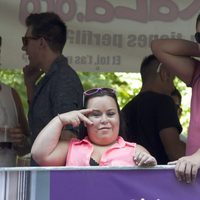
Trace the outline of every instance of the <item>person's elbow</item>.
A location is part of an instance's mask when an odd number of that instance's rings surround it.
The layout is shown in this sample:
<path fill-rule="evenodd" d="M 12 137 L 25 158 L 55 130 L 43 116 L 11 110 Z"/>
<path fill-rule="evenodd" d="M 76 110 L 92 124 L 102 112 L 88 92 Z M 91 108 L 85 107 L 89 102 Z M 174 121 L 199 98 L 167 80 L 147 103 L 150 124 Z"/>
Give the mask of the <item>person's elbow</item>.
<path fill-rule="evenodd" d="M 46 157 L 40 154 L 42 153 L 38 151 L 39 149 L 35 146 L 33 145 L 32 149 L 31 150 L 31 156 L 34 161 L 39 165 L 42 166 L 46 166 L 47 165 L 46 162 L 47 164 Z"/>
<path fill-rule="evenodd" d="M 151 48 L 152 52 L 156 57 L 157 53 L 159 53 L 161 50 L 162 45 L 160 44 L 160 40 L 156 39 L 158 40 L 152 40 L 151 43 Z"/>

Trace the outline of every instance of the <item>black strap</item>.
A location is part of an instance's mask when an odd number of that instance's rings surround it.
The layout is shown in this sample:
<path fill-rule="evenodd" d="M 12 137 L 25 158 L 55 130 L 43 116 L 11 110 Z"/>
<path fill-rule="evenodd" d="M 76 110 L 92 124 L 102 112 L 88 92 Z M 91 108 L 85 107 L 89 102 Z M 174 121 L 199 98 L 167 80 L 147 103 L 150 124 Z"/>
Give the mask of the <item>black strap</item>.
<path fill-rule="evenodd" d="M 0 142 L 0 148 L 4 149 L 5 148 L 11 149 L 12 147 L 12 143 L 10 142 Z"/>

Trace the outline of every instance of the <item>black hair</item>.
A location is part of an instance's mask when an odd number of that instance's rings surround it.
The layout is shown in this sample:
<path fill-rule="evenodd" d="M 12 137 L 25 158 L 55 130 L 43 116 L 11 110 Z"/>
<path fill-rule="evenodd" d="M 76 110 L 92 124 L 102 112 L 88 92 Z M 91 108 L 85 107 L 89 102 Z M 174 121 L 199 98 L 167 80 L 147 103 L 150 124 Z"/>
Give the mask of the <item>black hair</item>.
<path fill-rule="evenodd" d="M 52 12 L 45 12 L 43 13 L 33 13 L 29 15 L 26 19 L 26 26 L 28 27 L 32 27 L 32 35 L 35 37 L 42 37 L 47 41 L 49 46 L 52 50 L 53 51 L 57 52 L 62 52 L 63 49 L 66 42 L 67 36 L 67 28 L 65 24 L 58 15 Z"/>
<path fill-rule="evenodd" d="M 157 72 L 157 69 L 160 63 L 156 57 L 152 54 L 144 58 L 141 64 L 140 71 L 143 84 L 144 83 L 148 80 L 151 79 L 152 79 L 156 76 Z"/>
<path fill-rule="evenodd" d="M 182 99 L 182 98 L 181 94 L 177 88 L 176 88 L 171 92 L 171 96 L 177 96 L 179 99 L 181 103 Z"/>
<path fill-rule="evenodd" d="M 84 108 L 87 108 L 88 102 L 91 99 L 95 97 L 98 97 L 109 96 L 113 98 L 116 104 L 119 115 L 120 124 L 119 127 L 119 136 L 124 137 L 122 138 L 126 139 L 125 136 L 125 124 L 123 119 L 122 118 L 121 110 L 120 109 L 117 99 L 116 94 L 114 92 L 112 93 L 105 90 L 101 90 L 103 91 L 99 91 L 91 95 L 88 95 L 84 96 Z M 82 139 L 87 136 L 87 131 L 86 127 L 82 124 L 81 125 L 80 133 L 79 135 L 79 139 Z"/>
<path fill-rule="evenodd" d="M 198 25 L 198 24 L 200 21 L 200 13 L 197 17 L 196 22 L 196 29 Z"/>

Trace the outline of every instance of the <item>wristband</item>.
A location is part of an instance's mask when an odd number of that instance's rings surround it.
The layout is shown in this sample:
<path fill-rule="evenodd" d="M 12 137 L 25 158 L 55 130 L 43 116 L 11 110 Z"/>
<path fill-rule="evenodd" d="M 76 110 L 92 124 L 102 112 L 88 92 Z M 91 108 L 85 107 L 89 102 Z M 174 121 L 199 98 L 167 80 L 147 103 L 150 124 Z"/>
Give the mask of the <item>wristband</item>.
<path fill-rule="evenodd" d="M 61 118 L 59 112 L 57 115 L 62 125 L 64 125 L 64 124 Z"/>

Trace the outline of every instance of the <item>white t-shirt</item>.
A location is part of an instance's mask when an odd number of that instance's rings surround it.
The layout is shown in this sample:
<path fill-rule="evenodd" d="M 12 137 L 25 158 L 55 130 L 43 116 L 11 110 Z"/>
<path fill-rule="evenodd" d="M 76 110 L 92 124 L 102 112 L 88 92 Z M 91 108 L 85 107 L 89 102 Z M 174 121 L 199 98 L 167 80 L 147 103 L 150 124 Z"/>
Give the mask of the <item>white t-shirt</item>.
<path fill-rule="evenodd" d="M 2 131 L 2 128 L 13 128 L 17 126 L 18 124 L 18 118 L 17 111 L 12 92 L 11 88 L 2 83 L 0 83 L 1 88 L 0 93 L 0 126 Z M 0 167 L 9 167 L 16 166 L 16 152 L 11 148 L 12 149 L 6 148 L 1 148 L 0 146 Z M 4 131 L 0 133 L 0 143 L 3 142 L 9 142 L 4 134 Z"/>

